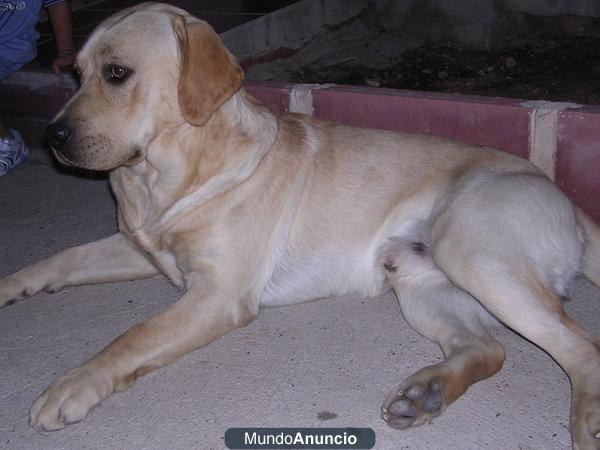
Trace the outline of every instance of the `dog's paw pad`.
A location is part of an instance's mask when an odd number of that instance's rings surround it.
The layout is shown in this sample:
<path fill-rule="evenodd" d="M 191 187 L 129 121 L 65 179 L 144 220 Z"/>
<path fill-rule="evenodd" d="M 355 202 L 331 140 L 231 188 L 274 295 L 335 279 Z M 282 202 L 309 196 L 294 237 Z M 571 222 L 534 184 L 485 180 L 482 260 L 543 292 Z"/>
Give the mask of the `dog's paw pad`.
<path fill-rule="evenodd" d="M 394 391 L 387 397 L 382 408 L 382 417 L 392 428 L 403 429 L 420 425 L 429 421 L 443 411 L 443 397 L 441 385 L 438 381 L 432 381 L 426 385 L 420 384 L 413 384 Z"/>

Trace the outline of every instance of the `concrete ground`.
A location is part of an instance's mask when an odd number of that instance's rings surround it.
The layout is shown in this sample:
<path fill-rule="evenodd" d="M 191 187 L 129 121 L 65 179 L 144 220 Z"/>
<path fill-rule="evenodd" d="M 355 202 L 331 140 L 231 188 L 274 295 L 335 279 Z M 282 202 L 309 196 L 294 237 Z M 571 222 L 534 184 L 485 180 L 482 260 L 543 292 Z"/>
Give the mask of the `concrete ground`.
<path fill-rule="evenodd" d="M 378 449 L 419 448 L 469 449 L 566 448 L 570 445 L 568 422 L 570 386 L 566 376 L 547 354 L 505 328 L 495 333 L 505 345 L 508 357 L 503 370 L 497 376 L 479 383 L 431 425 L 403 432 L 388 428 L 378 415 L 383 396 L 405 377 L 424 366 L 441 360 L 439 348 L 408 327 L 392 294 L 373 299 L 350 297 L 264 310 L 254 323 L 139 380 L 133 388 L 103 401 L 83 422 L 54 433 L 38 433 L 27 425 L 27 414 L 32 401 L 56 376 L 87 359 L 132 325 L 157 313 L 182 294 L 161 277 L 150 280 L 68 288 L 54 295 L 42 294 L 0 310 L 0 449 L 72 449 L 125 448 L 150 449 L 224 448 L 223 434 L 229 426 L 368 427 L 375 429 Z M 63 174 L 37 156 L 0 180 L 0 274 L 6 274 L 39 260 L 63 248 L 106 236 L 116 231 L 115 208 L 105 180 L 91 180 Z M 582 279 L 567 310 L 591 331 L 600 333 L 600 291 Z"/>

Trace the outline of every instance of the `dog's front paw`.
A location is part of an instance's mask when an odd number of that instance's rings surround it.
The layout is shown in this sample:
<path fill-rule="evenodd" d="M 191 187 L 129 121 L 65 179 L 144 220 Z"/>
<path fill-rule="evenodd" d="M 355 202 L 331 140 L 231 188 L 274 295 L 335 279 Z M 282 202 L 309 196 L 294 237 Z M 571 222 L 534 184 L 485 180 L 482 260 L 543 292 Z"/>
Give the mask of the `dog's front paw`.
<path fill-rule="evenodd" d="M 11 302 L 21 299 L 33 294 L 29 293 L 27 288 L 22 281 L 17 278 L 13 276 L 7 276 L 0 279 L 0 308 Z"/>
<path fill-rule="evenodd" d="M 0 308 L 15 301 L 32 296 L 43 290 L 49 293 L 57 292 L 65 286 L 65 282 L 61 280 L 53 281 L 47 277 L 44 272 L 37 271 L 30 268 L 24 270 L 8 276 L 0 278 Z"/>
<path fill-rule="evenodd" d="M 100 371 L 96 371 L 82 366 L 71 370 L 59 378 L 46 389 L 34 403 L 30 412 L 30 424 L 38 430 L 49 431 L 59 430 L 70 424 L 77 422 L 83 419 L 91 409 L 112 392 L 112 384 L 109 378 L 102 375 Z"/>

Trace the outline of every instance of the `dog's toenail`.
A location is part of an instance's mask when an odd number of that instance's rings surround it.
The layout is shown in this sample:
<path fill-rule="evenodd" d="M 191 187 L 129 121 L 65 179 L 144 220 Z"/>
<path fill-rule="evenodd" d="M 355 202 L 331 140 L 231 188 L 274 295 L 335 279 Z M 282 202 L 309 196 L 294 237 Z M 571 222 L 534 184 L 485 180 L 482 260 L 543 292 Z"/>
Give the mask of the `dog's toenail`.
<path fill-rule="evenodd" d="M 426 246 L 421 242 L 412 242 L 411 244 L 411 248 L 415 253 L 420 254 L 424 254 L 425 252 Z"/>
<path fill-rule="evenodd" d="M 386 263 L 385 262 L 384 267 L 388 272 L 396 272 L 398 268 L 398 267 L 390 263 Z"/>

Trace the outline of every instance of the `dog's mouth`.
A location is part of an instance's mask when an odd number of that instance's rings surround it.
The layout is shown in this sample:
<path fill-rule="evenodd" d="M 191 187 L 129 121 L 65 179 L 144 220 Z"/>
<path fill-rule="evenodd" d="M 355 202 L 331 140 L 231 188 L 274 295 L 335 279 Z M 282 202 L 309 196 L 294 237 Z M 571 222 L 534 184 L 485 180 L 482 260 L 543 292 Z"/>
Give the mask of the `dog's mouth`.
<path fill-rule="evenodd" d="M 66 166 L 76 166 L 76 164 L 75 164 L 57 150 L 51 146 L 50 146 L 54 155 L 55 158 L 62 164 Z"/>
<path fill-rule="evenodd" d="M 77 163 L 70 159 L 58 150 L 51 145 L 50 147 L 54 156 L 60 164 L 65 166 L 72 167 L 84 168 L 89 170 L 98 171 L 106 171 L 111 170 L 121 165 L 128 167 L 136 165 L 142 161 L 145 157 L 140 147 L 136 147 L 134 150 L 131 157 L 125 161 L 120 164 L 114 166 L 100 167 L 88 167 L 84 165 Z"/>
<path fill-rule="evenodd" d="M 132 155 L 128 160 L 123 163 L 123 165 L 128 167 L 136 165 L 141 162 L 144 158 L 146 156 L 144 156 L 141 148 L 139 147 L 135 147 Z"/>

